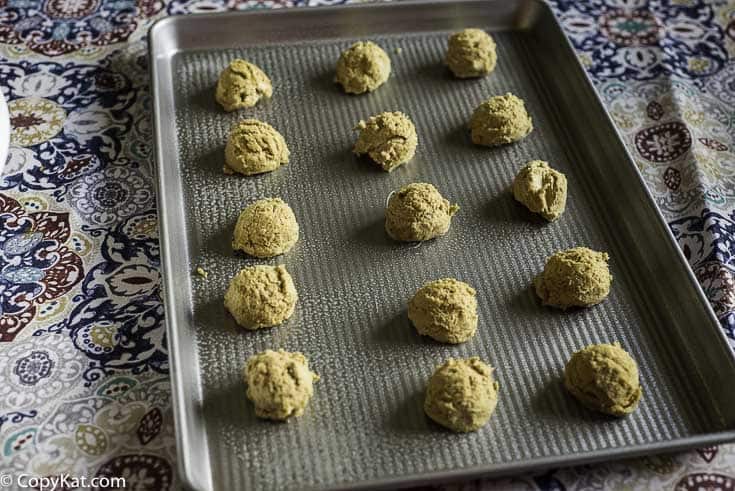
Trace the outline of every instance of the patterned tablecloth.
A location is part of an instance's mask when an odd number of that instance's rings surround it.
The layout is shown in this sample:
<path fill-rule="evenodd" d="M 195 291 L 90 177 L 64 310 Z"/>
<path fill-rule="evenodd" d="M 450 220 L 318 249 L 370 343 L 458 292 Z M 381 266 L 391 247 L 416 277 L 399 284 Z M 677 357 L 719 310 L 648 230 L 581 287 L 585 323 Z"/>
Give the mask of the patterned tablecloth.
<path fill-rule="evenodd" d="M 130 0 L 0 0 L 0 84 L 9 104 L 12 126 L 10 155 L 0 188 L 0 474 L 123 476 L 132 489 L 161 490 L 176 487 L 175 447 L 159 269 L 160 264 L 151 134 L 151 100 L 147 70 L 146 33 L 153 20 L 167 15 L 220 10 L 342 3 L 338 1 Z M 735 347 L 735 2 L 716 0 L 553 0 L 553 6 L 608 107 L 638 165 L 722 323 L 723 329 Z M 671 455 L 561 470 L 497 482 L 464 483 L 458 488 L 515 487 L 522 489 L 733 489 L 735 485 L 735 444 Z"/>

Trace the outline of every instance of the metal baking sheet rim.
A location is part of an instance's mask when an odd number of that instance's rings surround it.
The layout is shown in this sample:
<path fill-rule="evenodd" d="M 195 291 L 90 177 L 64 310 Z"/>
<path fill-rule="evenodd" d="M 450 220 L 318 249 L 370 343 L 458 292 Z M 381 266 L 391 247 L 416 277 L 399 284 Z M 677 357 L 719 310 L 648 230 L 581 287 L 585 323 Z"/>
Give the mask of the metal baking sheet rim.
<path fill-rule="evenodd" d="M 171 80 L 170 66 L 165 63 L 180 51 L 177 40 L 171 41 L 158 32 L 180 21 L 185 16 L 174 16 L 157 20 L 149 31 L 149 51 L 154 114 L 154 128 L 158 194 L 158 210 L 161 251 L 161 264 L 164 292 L 163 296 L 166 315 L 166 334 L 168 339 L 170 372 L 172 383 L 172 404 L 174 412 L 178 457 L 177 465 L 183 484 L 189 489 L 213 489 L 209 466 L 193 462 L 187 449 L 195 445 L 201 450 L 208 445 L 205 437 L 193 442 L 192 433 L 182 428 L 189 419 L 185 415 L 189 405 L 184 392 L 185 377 L 180 370 L 185 358 L 180 338 L 176 328 L 177 317 L 172 308 L 176 299 L 174 292 L 183 286 L 172 284 L 166 272 L 173 270 L 174 250 L 180 256 L 187 257 L 187 244 L 171 247 L 167 239 L 170 230 L 186 224 L 181 214 L 177 224 L 170 223 L 169 205 L 178 206 L 161 199 L 165 190 L 177 196 L 181 194 L 180 182 L 175 179 L 168 183 L 165 177 L 167 170 L 164 165 L 163 130 L 164 126 L 161 115 L 174 109 L 173 94 L 164 92 L 160 86 L 161 80 Z M 440 471 L 418 475 L 373 480 L 349 485 L 348 489 L 385 489 L 483 477 L 497 477 L 553 467 L 588 464 L 615 459 L 629 458 L 657 453 L 678 451 L 696 447 L 735 441 L 735 429 L 658 443 L 632 446 L 620 449 L 602 450 L 554 457 L 530 459 L 518 464 L 486 465 L 458 470 Z M 667 237 L 677 252 L 679 259 L 686 267 L 686 271 L 711 319 L 718 319 L 658 207 L 654 207 L 658 220 L 657 226 L 665 228 Z M 310 11 L 329 10 L 355 10 L 387 7 L 391 4 L 354 4 L 341 6 L 308 7 Z M 655 202 L 627 147 L 623 145 L 627 158 L 627 164 L 632 167 L 645 194 L 651 202 Z M 234 12 L 197 15 L 215 22 L 220 19 L 258 14 L 262 12 Z M 597 92 L 593 90 L 595 98 L 617 138 L 623 140 Z M 451 0 L 407 0 L 400 2 L 421 5 L 452 2 Z M 576 67 L 592 87 L 592 82 L 578 60 Z M 268 15 L 290 15 L 288 10 L 271 10 Z M 571 42 L 564 35 L 564 49 L 574 52 Z M 550 7 L 541 0 L 532 0 L 542 9 L 550 11 Z M 721 329 L 718 333 L 723 343 L 729 343 Z M 334 490 L 347 488 L 337 485 L 321 489 Z M 465 0 L 479 4 L 487 0 Z M 199 467 L 199 472 L 192 472 L 193 467 Z M 171 182 L 175 184 L 175 189 L 171 190 Z M 200 389 L 197 385 L 196 390 L 200 396 Z M 201 404 L 201 396 L 196 400 Z"/>

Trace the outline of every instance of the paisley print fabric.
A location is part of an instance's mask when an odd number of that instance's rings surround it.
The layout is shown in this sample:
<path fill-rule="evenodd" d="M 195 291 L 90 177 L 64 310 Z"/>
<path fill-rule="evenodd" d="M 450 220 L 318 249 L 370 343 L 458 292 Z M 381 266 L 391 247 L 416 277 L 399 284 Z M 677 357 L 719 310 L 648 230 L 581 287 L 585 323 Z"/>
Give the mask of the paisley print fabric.
<path fill-rule="evenodd" d="M 8 0 L 3 2 L 3 13 L 0 28 L 0 42 L 10 45 L 22 45 L 33 53 L 54 57 L 71 54 L 81 49 L 112 45 L 128 40 L 132 34 L 148 25 L 146 21 L 157 14 L 163 7 L 163 2 L 151 0 L 47 0 L 40 2 L 30 0 Z"/>
<path fill-rule="evenodd" d="M 151 23 L 162 16 L 231 10 L 302 7 L 345 3 L 335 0 L 0 0 L 0 85 L 8 102 L 12 129 L 9 161 L 0 180 L 0 453 L 0 473 L 124 477 L 130 489 L 158 490 L 177 489 L 176 456 L 160 278 L 160 259 L 151 141 L 151 106 L 145 38 Z M 723 331 L 735 346 L 735 3 L 731 0 L 549 0 L 609 110 L 640 171 L 721 322 Z M 445 489 L 511 489 L 538 490 L 592 489 L 671 490 L 732 489 L 735 485 L 735 445 L 721 445 L 683 453 L 548 471 L 501 480 L 448 484 Z"/>

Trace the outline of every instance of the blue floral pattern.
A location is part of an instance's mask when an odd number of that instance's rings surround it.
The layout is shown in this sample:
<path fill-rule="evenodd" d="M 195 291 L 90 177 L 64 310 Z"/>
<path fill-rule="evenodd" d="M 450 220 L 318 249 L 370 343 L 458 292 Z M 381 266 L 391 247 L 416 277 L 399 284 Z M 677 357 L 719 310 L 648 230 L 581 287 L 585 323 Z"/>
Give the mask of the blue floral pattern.
<path fill-rule="evenodd" d="M 339 0 L 0 0 L 0 85 L 8 102 L 12 126 L 10 157 L 0 181 L 0 378 L 0 472 L 51 476 L 72 471 L 75 475 L 122 476 L 139 489 L 176 489 L 174 437 L 160 279 L 160 259 L 152 168 L 151 126 L 145 34 L 152 21 L 162 15 L 231 10 L 340 4 Z M 735 2 L 723 0 L 549 0 L 607 106 L 641 172 L 731 341 L 735 342 Z M 694 489 L 698 484 L 726 486 L 734 482 L 735 445 L 723 445 L 675 455 L 548 471 L 542 475 L 470 484 L 476 488 L 568 489 Z"/>
<path fill-rule="evenodd" d="M 123 165 L 117 165 L 107 168 L 100 172 L 83 176 L 77 179 L 69 188 L 69 197 L 73 207 L 91 224 L 104 227 L 116 223 L 148 208 L 152 205 L 154 196 L 150 177 L 122 162 Z"/>
<path fill-rule="evenodd" d="M 90 175 L 105 168 L 107 163 L 123 158 L 121 144 L 122 136 L 130 131 L 133 121 L 129 110 L 138 93 L 126 75 L 98 64 L 82 65 L 45 62 L 32 64 L 28 62 L 13 63 L 7 62 L 0 65 L 0 85 L 4 86 L 13 125 L 9 162 L 0 184 L 0 189 L 29 190 L 51 190 L 57 199 L 65 197 L 69 185 L 80 177 Z M 139 167 L 139 161 L 128 162 L 123 163 L 131 167 Z"/>
<path fill-rule="evenodd" d="M 730 61 L 720 72 L 709 78 L 706 84 L 706 89 L 708 93 L 730 107 L 735 106 L 735 61 Z"/>
<path fill-rule="evenodd" d="M 94 266 L 83 282 L 79 303 L 65 320 L 48 328 L 48 332 L 68 332 L 76 347 L 87 356 L 88 362 L 84 375 L 88 385 L 110 374 L 122 371 L 137 373 L 150 370 L 161 373 L 167 373 L 168 369 L 159 276 L 160 260 L 157 236 L 158 232 L 155 212 L 150 211 L 129 218 L 107 234 L 101 250 L 104 261 Z M 45 334 L 46 330 L 38 330 L 37 335 Z"/>
<path fill-rule="evenodd" d="M 672 221 L 669 226 L 684 252 L 722 324 L 724 330 L 735 350 L 735 211 L 725 216 L 708 209 L 703 209 L 700 215 L 687 217 Z"/>
<path fill-rule="evenodd" d="M 590 74 L 599 80 L 614 79 L 621 81 L 634 80 L 645 80 L 662 75 L 676 75 L 690 79 L 696 84 L 701 84 L 703 79 L 719 71 L 728 59 L 724 44 L 724 31 L 712 23 L 715 13 L 712 4 L 705 2 L 630 0 L 593 0 L 584 2 L 571 0 L 551 0 L 566 32 L 582 56 Z"/>
<path fill-rule="evenodd" d="M 3 15 L 0 21 L 0 42 L 11 45 L 23 44 L 33 52 L 52 57 L 72 53 L 85 47 L 98 47 L 125 41 L 139 28 L 139 20 L 150 18 L 163 8 L 163 2 L 156 0 L 79 0 L 75 1 L 51 0 L 40 2 L 25 0 L 9 0 L 4 3 Z"/>

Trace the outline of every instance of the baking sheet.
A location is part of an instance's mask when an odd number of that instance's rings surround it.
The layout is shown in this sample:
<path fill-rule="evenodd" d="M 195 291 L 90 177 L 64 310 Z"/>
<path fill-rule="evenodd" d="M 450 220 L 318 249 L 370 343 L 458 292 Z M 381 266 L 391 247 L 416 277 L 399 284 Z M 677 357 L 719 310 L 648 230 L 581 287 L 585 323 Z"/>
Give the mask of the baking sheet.
<path fill-rule="evenodd" d="M 475 1 L 467 2 L 295 10 L 281 13 L 199 16 L 164 20 L 152 29 L 151 45 L 167 319 L 182 478 L 195 489 L 289 489 L 388 486 L 475 475 L 490 475 L 684 447 L 735 438 L 734 395 L 720 390 L 735 370 L 716 320 L 548 8 L 533 1 Z M 565 393 L 559 379 L 569 354 L 589 343 L 619 341 L 639 361 L 644 397 L 637 412 L 622 420 L 589 413 Z M 430 422 L 422 412 L 423 388 L 434 367 L 449 357 L 479 356 L 496 367 L 500 388 L 499 405 L 489 424 L 475 434 L 455 435 Z M 322 378 L 305 416 L 284 425 L 256 419 L 239 374 L 247 357 L 266 348 L 302 351 Z M 550 253 L 579 244 L 610 252 L 614 283 L 609 299 L 593 309 L 563 312 L 541 307 L 529 285 Z M 250 333 L 237 327 L 221 305 L 228 280 L 242 267 L 262 263 L 287 265 L 300 295 L 295 315 L 282 327 Z M 480 322 L 477 336 L 461 346 L 446 346 L 418 336 L 407 321 L 405 303 L 423 282 L 449 275 L 477 288 Z M 413 181 L 433 182 L 447 198 L 461 206 L 446 237 L 415 247 L 390 241 L 382 230 L 385 199 L 392 190 Z M 232 252 L 228 243 L 239 211 L 251 201 L 278 195 L 291 205 L 301 226 L 302 237 L 290 254 L 260 262 Z M 356 121 L 385 110 L 404 110 L 416 123 L 420 143 L 415 160 L 387 175 L 351 153 Z M 291 163 L 273 173 L 254 177 L 223 175 L 223 148 L 231 125 L 244 116 L 268 121 L 284 135 L 291 151 Z M 509 91 L 523 98 L 534 120 L 535 132 L 518 144 L 492 149 L 472 146 L 465 126 L 474 107 L 488 96 Z M 558 222 L 549 225 L 514 201 L 508 189 L 517 170 L 530 159 L 545 159 L 568 176 L 570 193 L 566 212 Z M 365 36 L 381 44 L 393 59 L 393 73 L 389 82 L 374 93 L 358 97 L 343 95 L 331 80 L 339 51 Z M 498 47 L 498 66 L 490 78 L 455 81 L 441 64 L 448 33 L 468 25 L 492 30 Z M 219 72 L 233 57 L 243 57 L 263 67 L 274 83 L 274 97 L 249 110 L 226 114 L 214 102 L 213 91 Z M 198 265 L 209 273 L 207 280 L 190 275 Z"/>

